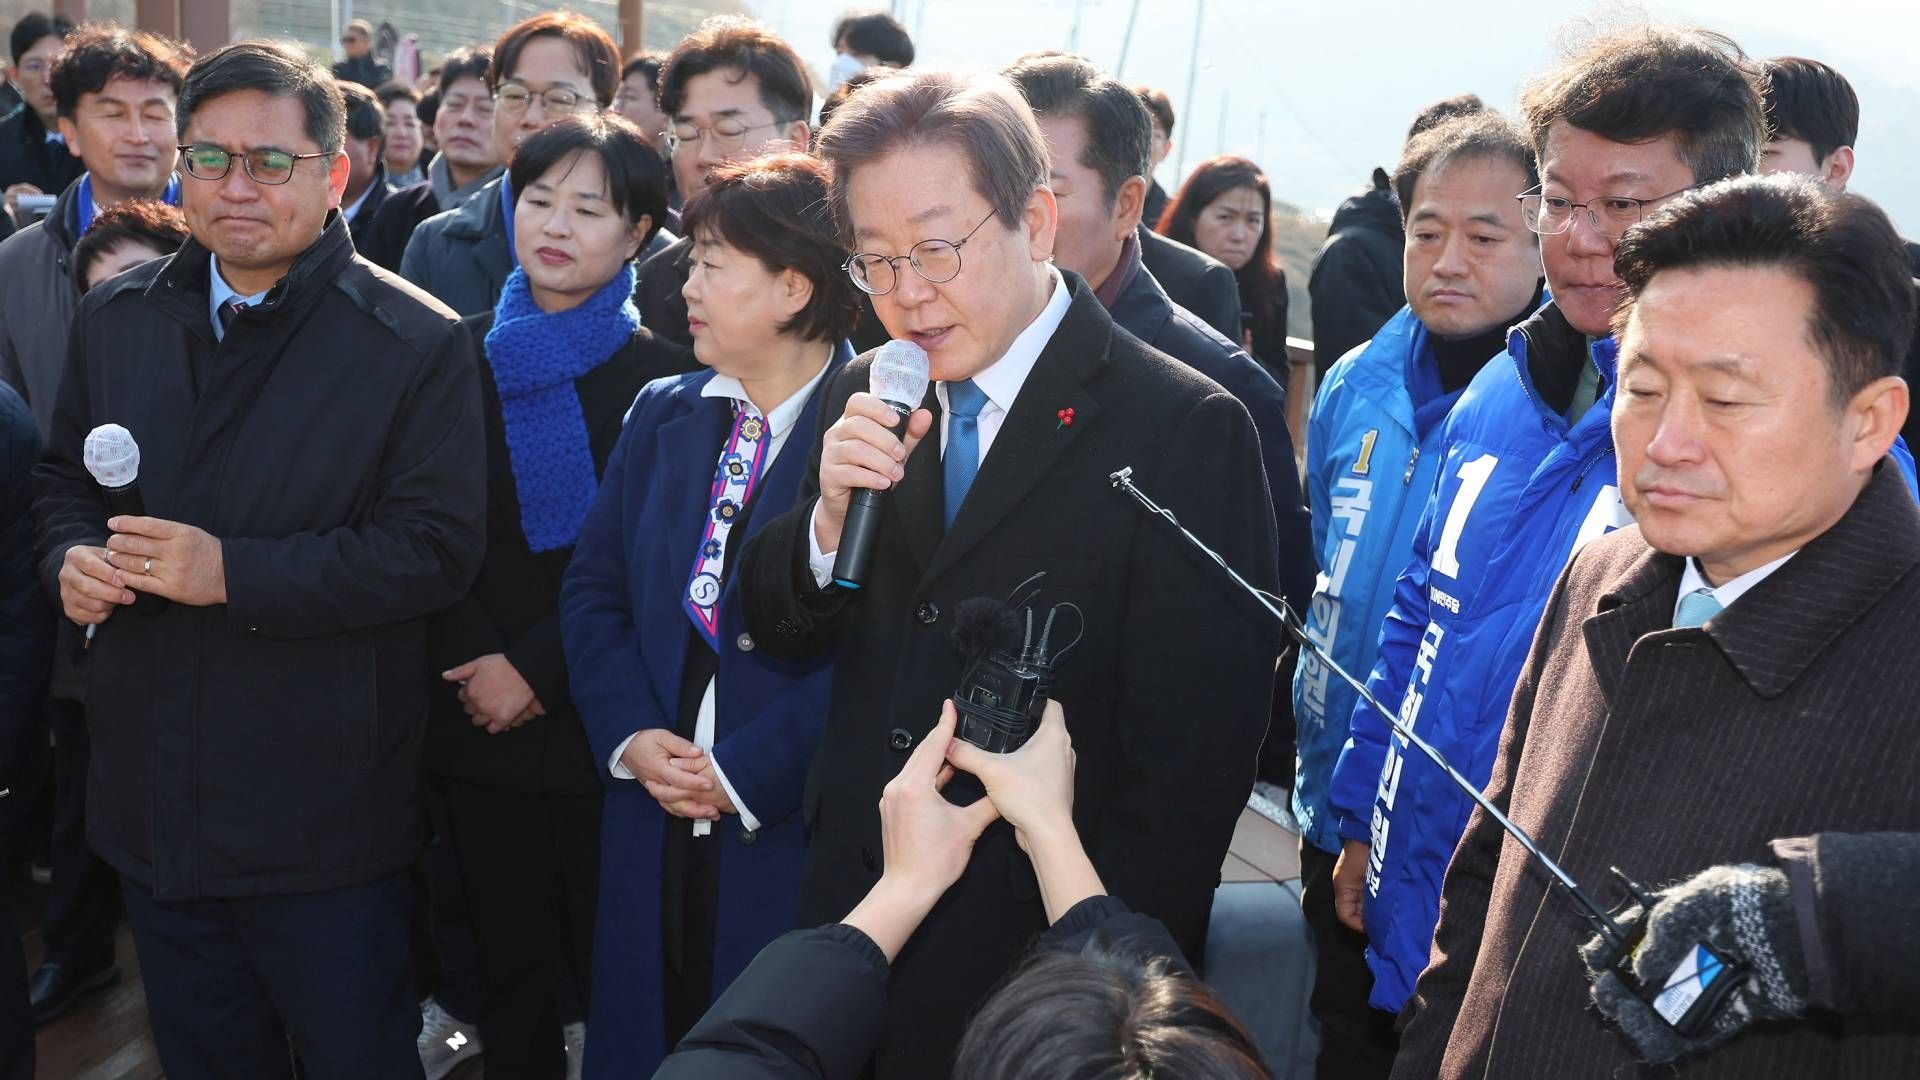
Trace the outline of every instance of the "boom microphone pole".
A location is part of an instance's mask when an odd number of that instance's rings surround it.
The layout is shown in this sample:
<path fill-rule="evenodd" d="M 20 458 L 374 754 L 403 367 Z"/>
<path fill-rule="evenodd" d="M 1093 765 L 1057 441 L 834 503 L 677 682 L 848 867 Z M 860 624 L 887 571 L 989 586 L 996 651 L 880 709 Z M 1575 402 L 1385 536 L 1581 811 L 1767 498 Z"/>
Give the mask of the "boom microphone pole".
<path fill-rule="evenodd" d="M 1401 720 L 1308 636 L 1292 611 L 1255 586 L 1133 482 L 1131 465 L 1109 474 L 1110 485 L 1134 498 L 1149 514 L 1161 518 L 1178 530 L 1190 545 L 1208 557 L 1282 625 L 1289 634 L 1321 664 L 1339 676 L 1406 741 L 1418 749 L 1522 846 L 1580 908 L 1581 914 L 1608 946 L 1606 966 L 1653 1007 L 1654 1011 L 1684 1037 L 1695 1038 L 1712 1028 L 1713 1021 L 1748 975 L 1747 965 L 1727 959 L 1702 941 L 1666 977 L 1643 979 L 1632 971 L 1632 958 L 1648 923 L 1641 917 L 1630 930 L 1591 898 L 1565 869 L 1542 851 L 1530 835 L 1507 816 L 1436 749 Z M 1617 868 L 1612 871 L 1624 884 L 1630 896 L 1627 914 L 1637 908 L 1644 914 L 1654 898 Z"/>

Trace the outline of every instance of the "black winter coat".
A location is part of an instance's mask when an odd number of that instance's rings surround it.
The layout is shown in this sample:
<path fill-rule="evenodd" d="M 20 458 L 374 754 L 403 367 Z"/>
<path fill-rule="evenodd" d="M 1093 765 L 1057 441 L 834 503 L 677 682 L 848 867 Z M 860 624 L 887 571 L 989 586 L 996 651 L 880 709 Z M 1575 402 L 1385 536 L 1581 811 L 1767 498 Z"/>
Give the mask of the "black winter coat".
<path fill-rule="evenodd" d="M 560 582 L 572 556 L 572 547 L 535 554 L 529 549 L 520 521 L 520 509 L 497 389 L 485 357 L 484 340 L 495 318 L 489 313 L 464 320 L 481 354 L 482 407 L 487 446 L 487 552 L 471 591 L 433 621 L 432 646 L 435 683 L 426 757 L 428 770 L 481 784 L 535 794 L 598 794 L 604 772 L 596 768 L 570 691 L 558 611 Z M 670 345 L 642 327 L 622 349 L 574 383 L 588 430 L 596 475 L 602 472 L 621 431 L 624 416 L 642 387 L 653 379 L 697 369 L 692 352 Z M 490 653 L 503 653 L 533 689 L 547 714 L 492 736 L 465 714 L 454 689 L 436 674 Z"/>
<path fill-rule="evenodd" d="M 1241 342 L 1243 322 L 1238 283 L 1234 272 L 1224 264 L 1201 252 L 1150 230 L 1143 225 L 1137 231 L 1143 263 L 1174 303 L 1195 315 L 1233 342 Z"/>
<path fill-rule="evenodd" d="M 882 950 L 862 931 L 840 922 L 793 932 L 770 943 L 693 1028 L 655 1074 L 655 1080 L 705 1080 L 714 1076 L 753 1080 L 833 1080 L 858 1078 L 885 1031 L 889 965 Z M 1190 967 L 1163 923 L 1132 911 L 1119 899 L 1096 895 L 1077 904 L 1036 940 L 1034 951 L 1080 952 L 1095 936 L 1132 951 L 1167 959 L 1169 972 L 1193 975 Z"/>
<path fill-rule="evenodd" d="M 355 231 L 355 247 L 360 256 L 390 271 L 398 273 L 407 244 L 416 229 L 421 223 L 439 213 L 441 208 L 430 182 L 422 181 L 389 193 L 362 230 Z"/>
<path fill-rule="evenodd" d="M 1261 454 L 1274 510 L 1282 594 L 1295 611 L 1303 611 L 1311 598 L 1316 571 L 1310 522 L 1301 491 L 1291 435 L 1286 423 L 1286 390 L 1236 343 L 1226 339 L 1186 310 L 1175 305 L 1150 273 L 1142 269 L 1116 299 L 1111 312 L 1116 324 L 1157 349 L 1190 366 L 1229 391 L 1247 408 L 1261 440 Z"/>
<path fill-rule="evenodd" d="M 643 259 L 638 268 L 635 298 L 644 325 L 661 337 L 678 344 L 691 346 L 691 339 L 688 327 L 688 306 L 681 292 L 690 274 L 693 241 L 689 236 L 683 238 Z"/>
<path fill-rule="evenodd" d="M 349 222 L 349 229 L 357 251 L 366 243 L 371 240 L 373 224 L 380 210 L 394 193 L 387 181 L 387 167 L 382 163 L 377 166 L 376 174 L 353 218 Z"/>
<path fill-rule="evenodd" d="M 39 455 L 40 442 L 35 423 L 24 401 L 10 388 L 0 383 L 0 860 L 3 856 L 23 796 L 28 764 L 35 760 L 32 737 L 42 731 L 40 698 L 48 673 L 53 616 L 38 579 L 34 554 L 31 471 Z M 4 1066 L 6 1055 L 0 1052 L 0 1066 Z M 38 740 L 44 752 L 45 737 Z"/>
<path fill-rule="evenodd" d="M 467 329 L 431 298 L 355 256 L 338 212 L 263 303 L 239 314 L 223 341 L 215 342 L 209 306 L 209 252 L 198 244 L 117 277 L 82 299 L 46 459 L 39 468 L 41 577 L 51 594 L 67 548 L 107 540 L 105 501 L 81 462 L 84 437 L 99 423 L 121 423 L 140 441 L 140 488 L 149 514 L 199 527 L 221 540 L 227 602 L 201 608 L 174 603 L 151 616 L 124 609 L 100 627 L 88 661 L 87 714 L 94 738 L 87 813 L 89 843 L 116 870 L 166 900 L 298 893 L 361 885 L 405 870 L 420 845 L 419 767 L 428 693 L 427 617 L 464 596 L 480 563 L 485 539 L 485 451 L 476 365 Z"/>
<path fill-rule="evenodd" d="M 1316 379 L 1323 382 L 1328 369 L 1354 347 L 1370 339 L 1406 302 L 1403 285 L 1403 257 L 1404 237 L 1399 209 L 1382 171 L 1376 170 L 1375 185 L 1343 202 L 1333 217 L 1328 237 L 1316 257 L 1309 282 Z"/>
<path fill-rule="evenodd" d="M 1191 552 L 1170 528 L 1111 487 L 1110 473 L 1131 465 L 1137 481 L 1260 588 L 1277 589 L 1274 526 L 1255 430 L 1244 407 L 1218 385 L 1118 329 L 1082 280 L 1064 271 L 1071 307 L 1029 373 L 950 529 L 943 530 L 939 418 L 885 501 L 867 581 L 859 591 L 816 588 L 807 560 L 821 449 L 817 436 L 796 507 L 765 526 L 742 551 L 739 578 L 748 628 L 760 648 L 777 657 L 834 656 L 833 698 L 802 805 L 812 833 L 800 904 L 803 922 L 838 920 L 875 884 L 882 851 L 877 801 L 962 677 L 951 613 L 969 597 L 1004 597 L 1039 570 L 1035 607 L 1072 602 L 1084 619 L 1085 634 L 1059 669 L 1054 696 L 1065 705 L 1078 759 L 1074 818 L 1094 864 L 1115 895 L 1163 920 L 1187 948 L 1201 941 L 1230 836 L 1253 783 L 1256 752 L 1268 722 L 1279 630 L 1211 563 Z M 1045 924 L 1032 868 L 1003 824 L 983 834 L 967 871 L 894 967 L 892 1023 L 881 1056 L 881 1077 L 932 1076 L 957 1043 L 965 1017 Z M 869 357 L 855 360 L 828 386 L 821 419 L 839 418 L 851 393 L 867 389 Z M 938 409 L 931 387 L 922 404 Z"/>
<path fill-rule="evenodd" d="M 85 171 L 84 163 L 61 143 L 48 142 L 47 130 L 34 109 L 24 107 L 0 122 L 0 190 L 19 183 L 31 183 L 45 194 L 57 195 Z"/>

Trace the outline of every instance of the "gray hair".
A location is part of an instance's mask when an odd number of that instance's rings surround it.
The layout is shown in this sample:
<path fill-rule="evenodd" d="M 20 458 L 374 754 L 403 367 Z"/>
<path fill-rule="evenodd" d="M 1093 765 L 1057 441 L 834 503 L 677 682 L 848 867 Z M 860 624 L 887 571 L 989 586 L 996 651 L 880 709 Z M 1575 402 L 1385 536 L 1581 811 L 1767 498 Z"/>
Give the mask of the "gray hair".
<path fill-rule="evenodd" d="M 855 171 L 897 150 L 947 145 L 959 150 L 967 160 L 973 188 L 988 201 L 1005 226 L 1014 229 L 1035 189 L 1047 185 L 1049 172 L 1045 143 L 1031 109 L 1013 83 L 998 75 L 964 76 L 949 72 L 929 71 L 884 78 L 860 89 L 835 111 L 818 139 L 817 152 L 834 170 L 830 198 L 834 219 L 843 241 L 850 244 L 854 230 L 847 204 L 847 189 Z"/>

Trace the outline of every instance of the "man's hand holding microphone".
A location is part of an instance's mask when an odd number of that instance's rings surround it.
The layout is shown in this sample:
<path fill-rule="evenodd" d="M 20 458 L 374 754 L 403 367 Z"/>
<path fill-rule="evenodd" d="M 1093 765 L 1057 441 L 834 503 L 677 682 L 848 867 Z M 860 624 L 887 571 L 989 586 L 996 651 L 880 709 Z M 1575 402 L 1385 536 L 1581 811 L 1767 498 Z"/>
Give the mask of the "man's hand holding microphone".
<path fill-rule="evenodd" d="M 879 348 L 869 368 L 869 391 L 851 395 L 842 416 L 823 435 L 820 477 L 821 495 L 811 518 L 815 551 L 835 554 L 831 579 L 842 587 L 859 588 L 865 581 L 878 525 L 881 494 L 905 478 L 905 462 L 932 427 L 932 412 L 919 407 L 929 384 L 930 362 L 924 350 L 912 342 L 894 340 Z"/>

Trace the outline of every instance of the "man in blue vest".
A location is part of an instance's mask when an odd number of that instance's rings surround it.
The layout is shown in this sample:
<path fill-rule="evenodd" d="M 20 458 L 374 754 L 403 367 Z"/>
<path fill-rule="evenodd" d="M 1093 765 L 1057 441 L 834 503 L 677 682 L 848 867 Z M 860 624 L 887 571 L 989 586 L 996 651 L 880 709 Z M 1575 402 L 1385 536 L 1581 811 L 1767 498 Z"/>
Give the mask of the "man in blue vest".
<path fill-rule="evenodd" d="M 1696 186 L 1754 170 L 1767 137 L 1756 68 L 1733 41 L 1713 33 L 1647 27 L 1600 37 L 1526 92 L 1521 102 L 1543 183 L 1519 200 L 1527 226 L 1541 235 L 1542 262 L 1553 301 L 1510 334 L 1507 351 L 1475 376 L 1444 424 L 1432 456 L 1438 477 L 1415 533 L 1413 557 L 1398 581 L 1368 688 L 1478 785 L 1488 780 L 1511 694 L 1553 584 L 1575 549 L 1630 520 L 1619 495 L 1610 431 L 1615 351 L 1609 327 L 1622 293 L 1612 262 L 1619 236 L 1664 202 Z M 1474 806 L 1443 773 L 1405 744 L 1369 706 L 1352 713 L 1352 739 L 1335 769 L 1331 799 L 1344 849 L 1334 873 L 1335 906 L 1343 922 L 1369 935 L 1374 1007 L 1397 1013 L 1428 960 L 1443 874 Z"/>
<path fill-rule="evenodd" d="M 1474 375 L 1505 349 L 1507 330 L 1532 314 L 1541 298 L 1539 246 L 1513 196 L 1537 184 L 1532 148 L 1521 128 L 1496 113 L 1455 117 L 1409 141 L 1392 181 L 1405 225 L 1404 286 L 1409 302 L 1366 342 L 1332 365 L 1312 411 L 1306 477 L 1319 573 L 1307 619 L 1307 632 L 1345 671 L 1368 673 L 1378 657 L 1379 628 L 1393 600 L 1394 579 L 1411 556 L 1414 529 L 1438 471 L 1441 423 Z M 1366 937 L 1336 920 L 1331 876 L 1342 842 L 1327 796 L 1335 762 L 1347 740 L 1356 691 L 1310 654 L 1302 656 L 1293 685 L 1299 744 L 1292 806 L 1301 827 L 1302 905 L 1314 935 L 1317 958 L 1313 1010 L 1321 1025 L 1320 1076 L 1386 1076 L 1397 1044 L 1392 1017 L 1367 1005 L 1373 981 L 1365 962 Z"/>

